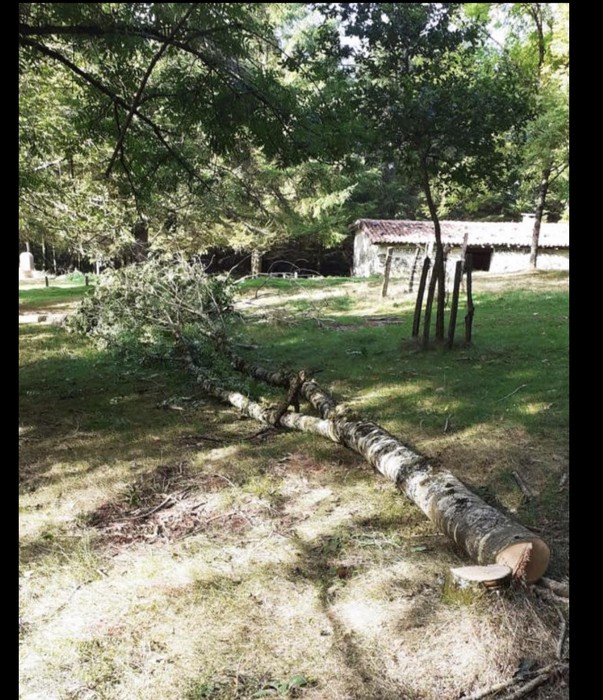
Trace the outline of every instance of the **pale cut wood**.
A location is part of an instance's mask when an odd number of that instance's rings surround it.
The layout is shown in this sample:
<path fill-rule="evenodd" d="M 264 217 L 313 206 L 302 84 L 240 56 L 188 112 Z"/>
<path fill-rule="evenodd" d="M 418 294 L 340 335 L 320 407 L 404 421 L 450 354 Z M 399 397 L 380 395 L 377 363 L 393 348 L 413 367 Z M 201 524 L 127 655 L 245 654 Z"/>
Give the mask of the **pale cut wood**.
<path fill-rule="evenodd" d="M 482 585 L 487 588 L 497 588 L 502 587 L 510 582 L 512 573 L 511 568 L 505 565 L 496 565 L 474 566 L 451 568 L 452 579 L 455 584 L 462 588 L 474 584 Z"/>

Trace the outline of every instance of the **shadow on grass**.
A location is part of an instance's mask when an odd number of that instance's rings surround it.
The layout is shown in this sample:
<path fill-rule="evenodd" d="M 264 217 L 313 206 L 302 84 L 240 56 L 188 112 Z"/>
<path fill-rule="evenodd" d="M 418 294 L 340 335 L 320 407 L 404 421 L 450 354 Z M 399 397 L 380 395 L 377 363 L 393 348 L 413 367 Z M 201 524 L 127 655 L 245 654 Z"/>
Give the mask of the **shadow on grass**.
<path fill-rule="evenodd" d="M 192 412 L 187 403 L 178 400 L 191 394 L 191 382 L 180 368 L 162 364 L 142 366 L 134 362 L 115 358 L 93 349 L 83 340 L 66 334 L 64 329 L 28 327 L 20 329 L 22 362 L 19 379 L 20 398 L 19 415 L 21 485 L 28 490 L 35 489 L 42 483 L 50 483 L 93 470 L 116 459 L 127 460 L 159 455 L 164 447 L 163 439 L 173 439 L 173 432 L 190 421 Z M 215 403 L 198 397 L 202 402 L 195 413 L 195 422 L 215 416 Z M 62 467 L 51 478 L 46 474 L 57 463 Z M 168 408 L 175 405 L 183 410 Z"/>
<path fill-rule="evenodd" d="M 334 639 L 332 644 L 354 680 L 348 683 L 349 698 L 367 697 L 383 700 L 398 700 L 405 696 L 405 689 L 396 684 L 380 669 L 381 659 L 371 652 L 371 644 L 364 640 L 339 617 L 336 607 L 338 597 L 354 573 L 351 569 L 342 564 L 338 564 L 338 560 L 345 560 L 345 542 L 378 528 L 381 534 L 381 525 L 390 530 L 393 522 L 376 518 L 362 525 L 354 519 L 347 527 L 338 526 L 333 532 L 324 535 L 317 541 L 306 542 L 296 537 L 295 542 L 299 555 L 298 563 L 290 568 L 288 578 L 294 581 L 302 578 L 315 588 L 322 612 L 329 621 Z M 412 598 L 402 618 L 392 617 L 391 624 L 402 629 L 427 625 L 433 617 L 434 607 L 428 596 L 417 596 Z"/>

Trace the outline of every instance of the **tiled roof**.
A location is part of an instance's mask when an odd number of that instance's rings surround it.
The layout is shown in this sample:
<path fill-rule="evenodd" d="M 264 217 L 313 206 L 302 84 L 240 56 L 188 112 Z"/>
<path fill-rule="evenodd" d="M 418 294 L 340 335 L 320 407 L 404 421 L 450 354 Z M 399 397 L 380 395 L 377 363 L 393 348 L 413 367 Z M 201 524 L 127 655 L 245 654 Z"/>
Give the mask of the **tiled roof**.
<path fill-rule="evenodd" d="M 532 222 L 479 222 L 441 221 L 442 240 L 444 244 L 455 245 L 463 245 L 465 233 L 468 233 L 467 244 L 475 246 L 486 246 L 529 247 L 531 243 Z M 402 243 L 421 244 L 434 241 L 434 229 L 432 221 L 358 219 L 353 225 L 354 230 L 365 232 L 372 243 L 393 245 Z M 569 223 L 542 223 L 539 241 L 540 247 L 569 247 Z"/>

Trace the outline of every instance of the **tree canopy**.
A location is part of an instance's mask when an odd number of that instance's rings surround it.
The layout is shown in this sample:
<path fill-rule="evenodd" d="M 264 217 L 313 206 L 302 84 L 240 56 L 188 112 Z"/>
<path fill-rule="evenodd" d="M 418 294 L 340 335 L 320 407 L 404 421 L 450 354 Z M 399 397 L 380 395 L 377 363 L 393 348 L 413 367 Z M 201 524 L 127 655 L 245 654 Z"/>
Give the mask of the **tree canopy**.
<path fill-rule="evenodd" d="M 467 218 L 515 216 L 530 206 L 537 208 L 541 174 L 549 171 L 548 191 L 553 210 L 559 212 L 567 206 L 567 9 L 565 4 L 333 3 L 296 4 L 232 3 L 28 3 L 19 5 L 20 77 L 20 240 L 42 242 L 106 263 L 151 247 L 197 254 L 214 245 L 264 251 L 285 238 L 311 240 L 322 245 L 339 245 L 355 217 L 438 216 L 450 210 Z M 497 16 L 511 27 L 500 44 L 490 38 Z"/>

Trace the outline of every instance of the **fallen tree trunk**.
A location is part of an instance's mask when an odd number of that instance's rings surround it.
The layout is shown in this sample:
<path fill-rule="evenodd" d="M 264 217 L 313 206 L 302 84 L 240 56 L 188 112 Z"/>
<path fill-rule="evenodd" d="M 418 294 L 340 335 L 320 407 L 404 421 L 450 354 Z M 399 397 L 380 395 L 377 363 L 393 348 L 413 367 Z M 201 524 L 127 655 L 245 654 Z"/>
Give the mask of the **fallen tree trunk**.
<path fill-rule="evenodd" d="M 510 567 L 515 579 L 523 579 L 530 583 L 539 579 L 546 571 L 550 557 L 549 548 L 542 539 L 485 502 L 470 490 L 451 473 L 445 470 L 437 470 L 429 465 L 426 458 L 416 453 L 374 422 L 359 418 L 337 404 L 334 398 L 311 378 L 302 384 L 299 392 L 318 411 L 320 419 L 288 411 L 280 418 L 280 423 L 285 427 L 317 434 L 348 447 L 359 454 L 378 471 L 396 484 L 430 519 L 444 533 L 465 551 L 471 559 L 480 564 L 502 564 Z M 273 425 L 276 412 L 256 404 L 240 394 L 217 387 L 215 383 L 205 379 L 199 379 L 202 388 L 208 393 L 230 403 L 246 414 L 268 425 Z M 292 373 L 283 371 L 272 371 L 253 365 L 230 352 L 231 361 L 236 369 L 264 382 L 288 388 Z M 198 373 L 192 360 L 189 355 L 189 366 Z"/>

